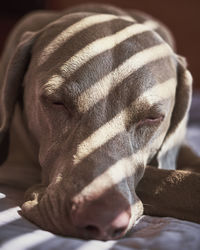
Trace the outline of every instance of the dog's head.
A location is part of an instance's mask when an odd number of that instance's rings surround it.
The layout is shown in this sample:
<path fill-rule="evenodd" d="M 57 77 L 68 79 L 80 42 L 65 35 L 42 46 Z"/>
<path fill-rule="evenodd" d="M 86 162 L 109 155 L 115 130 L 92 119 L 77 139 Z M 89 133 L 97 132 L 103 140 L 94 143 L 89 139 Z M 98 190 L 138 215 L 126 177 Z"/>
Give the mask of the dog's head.
<path fill-rule="evenodd" d="M 144 172 L 146 166 L 153 161 L 157 163 L 159 168 L 174 168 L 177 150 L 184 136 L 191 89 L 191 78 L 183 60 L 175 54 L 170 46 L 154 29 L 158 28 L 154 22 L 138 23 L 133 18 L 108 14 L 80 13 L 72 13 L 64 16 L 37 32 L 26 32 L 19 43 L 13 56 L 10 61 L 4 81 L 1 87 L 0 119 L 1 125 L 0 129 L 2 143 L 8 129 L 19 91 L 23 82 L 23 112 L 25 122 L 34 144 L 38 146 L 38 160 L 42 170 L 42 182 L 29 190 L 22 208 L 23 215 L 43 228 L 59 234 L 86 238 L 111 239 L 124 235 L 143 213 L 143 206 L 135 192 L 136 187 Z"/>

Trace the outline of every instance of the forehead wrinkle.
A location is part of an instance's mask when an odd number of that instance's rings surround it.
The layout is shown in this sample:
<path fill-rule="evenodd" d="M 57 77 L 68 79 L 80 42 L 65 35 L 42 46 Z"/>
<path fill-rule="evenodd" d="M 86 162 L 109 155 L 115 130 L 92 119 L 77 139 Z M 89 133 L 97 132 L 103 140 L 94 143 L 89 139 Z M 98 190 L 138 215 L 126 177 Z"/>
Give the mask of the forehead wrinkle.
<path fill-rule="evenodd" d="M 60 33 L 44 48 L 41 54 L 41 58 L 39 62 L 39 66 L 40 65 L 46 62 L 51 54 L 52 53 L 58 48 L 60 47 L 74 36 L 79 32 L 92 26 L 96 24 L 98 24 L 116 19 L 120 19 L 133 22 L 135 20 L 132 18 L 128 18 L 128 16 L 123 16 L 119 17 L 114 15 L 108 14 L 95 14 L 97 15 L 92 15 L 85 17 L 80 20 L 76 22 Z M 74 16 L 75 15 L 80 14 L 80 13 L 71 14 Z"/>
<path fill-rule="evenodd" d="M 134 24 L 127 27 L 112 35 L 101 38 L 91 43 L 82 50 L 76 54 L 63 65 L 60 69 L 62 73 L 58 74 L 54 74 L 47 82 L 44 87 L 47 95 L 53 94 L 56 90 L 60 88 L 65 81 L 66 77 L 66 71 L 64 74 L 63 69 L 67 68 L 70 69 L 70 74 L 74 73 L 77 70 L 85 63 L 94 57 L 106 51 L 106 50 L 114 48 L 117 45 L 128 38 L 141 33 L 152 30 L 157 28 L 158 24 L 153 21 L 147 21 L 142 24 Z M 117 16 L 107 15 L 96 15 L 101 18 L 99 20 L 104 20 L 112 17 L 113 18 L 117 19 Z M 109 82 L 112 80 L 114 75 L 117 77 L 117 72 L 112 72 L 114 73 L 106 78 Z M 83 19 L 71 26 L 66 30 L 70 29 L 75 29 L 74 25 L 80 26 Z M 93 16 L 88 16 L 90 17 L 84 18 L 87 22 L 95 17 Z M 89 53 L 84 53 L 84 50 L 91 52 Z M 70 37 L 69 35 L 65 41 L 66 42 Z M 122 19 L 126 20 L 125 16 L 122 17 Z M 81 61 L 81 57 L 82 59 L 82 64 Z M 54 42 L 56 41 L 51 41 Z"/>
<path fill-rule="evenodd" d="M 123 80 L 143 66 L 149 63 L 157 60 L 161 58 L 169 57 L 173 53 L 171 49 L 168 45 L 164 43 L 147 48 L 135 54 L 126 60 L 115 69 L 98 81 L 93 84 L 90 88 L 86 90 L 78 97 L 78 101 L 79 111 L 83 113 L 87 112 L 93 106 L 102 99 L 108 96 L 109 92 L 123 81 Z M 113 79 L 115 81 L 110 81 Z"/>
<path fill-rule="evenodd" d="M 61 70 L 66 75 L 64 76 L 69 77 L 83 65 L 96 56 L 106 51 L 107 50 L 111 49 L 117 45 L 131 37 L 135 36 L 135 35 L 143 33 L 147 31 L 151 31 L 157 27 L 157 24 L 154 22 L 147 22 L 143 24 L 141 24 L 135 23 L 126 27 L 119 31 L 114 34 L 112 34 L 102 38 L 100 38 L 92 42 L 85 47 L 83 48 L 74 55 L 61 66 Z"/>

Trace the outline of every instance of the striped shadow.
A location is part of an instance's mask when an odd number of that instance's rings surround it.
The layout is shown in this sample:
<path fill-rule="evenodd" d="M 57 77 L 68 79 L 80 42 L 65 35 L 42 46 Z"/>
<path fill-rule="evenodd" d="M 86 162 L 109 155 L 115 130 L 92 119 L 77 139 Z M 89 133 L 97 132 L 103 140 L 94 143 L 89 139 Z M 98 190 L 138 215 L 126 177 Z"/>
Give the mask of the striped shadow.
<path fill-rule="evenodd" d="M 151 30 L 157 29 L 158 25 L 156 22 L 152 21 L 146 21 L 145 23 L 141 24 L 134 24 L 127 27 L 112 35 L 101 38 L 91 43 L 84 48 L 78 52 L 65 63 L 64 63 L 60 69 L 62 73 L 62 75 L 56 74 L 53 75 L 45 85 L 48 89 L 49 86 L 49 94 L 50 94 L 56 89 L 60 87 L 65 81 L 66 77 L 70 77 L 73 74 L 85 64 L 88 62 L 93 58 L 110 49 L 112 49 L 116 46 L 129 38 Z M 106 78 L 106 75 L 102 80 Z"/>
<path fill-rule="evenodd" d="M 74 163 L 75 165 L 79 164 L 82 160 L 102 146 L 107 142 L 117 135 L 125 131 L 127 126 L 131 122 L 133 109 L 135 104 L 138 100 L 147 101 L 151 105 L 155 104 L 162 100 L 169 98 L 175 94 L 176 78 L 172 78 L 164 82 L 156 85 L 142 94 L 142 95 L 132 102 L 128 107 L 124 109 L 113 118 L 98 129 L 92 134 L 82 142 L 78 145 L 76 154 L 74 156 Z"/>
<path fill-rule="evenodd" d="M 136 21 L 132 18 L 128 16 L 117 16 L 109 14 L 96 14 L 98 15 L 94 15 L 88 16 L 75 23 L 63 31 L 57 36 L 46 46 L 41 54 L 41 56 L 40 65 L 44 64 L 48 59 L 51 54 L 52 53 L 59 48 L 70 39 L 76 35 L 78 33 L 96 24 L 99 24 L 105 22 L 111 21 L 117 19 L 121 19 L 127 21 L 133 22 Z"/>
<path fill-rule="evenodd" d="M 84 113 L 90 109 L 98 102 L 109 94 L 109 92 L 135 71 L 149 63 L 168 56 L 172 55 L 173 53 L 169 45 L 165 44 L 161 44 L 145 49 L 135 54 L 128 59 L 107 75 L 104 76 L 101 80 L 97 82 L 88 89 L 81 94 L 78 98 L 78 104 L 79 112 Z"/>
<path fill-rule="evenodd" d="M 144 24 L 134 24 L 127 27 L 119 31 L 114 34 L 95 40 L 79 51 L 62 65 L 62 67 L 60 68 L 62 72 L 64 72 L 65 77 L 69 77 L 83 65 L 96 56 L 108 50 L 113 48 L 117 45 L 121 43 L 131 37 L 157 28 L 157 23 L 150 21 L 149 23 L 148 21 Z"/>

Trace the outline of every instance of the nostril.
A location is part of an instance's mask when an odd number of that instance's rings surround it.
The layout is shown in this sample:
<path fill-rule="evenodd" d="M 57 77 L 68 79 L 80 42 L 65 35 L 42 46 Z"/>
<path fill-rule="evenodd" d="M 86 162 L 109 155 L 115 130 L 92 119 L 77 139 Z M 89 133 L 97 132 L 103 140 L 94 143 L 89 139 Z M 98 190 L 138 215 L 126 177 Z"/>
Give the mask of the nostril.
<path fill-rule="evenodd" d="M 128 229 L 131 214 L 130 211 L 130 207 L 127 201 L 117 192 L 113 194 L 114 190 L 113 192 L 104 194 L 106 195 L 97 199 L 85 200 L 80 202 L 74 199 L 72 202 L 71 213 L 71 218 L 72 224 L 77 233 L 78 236 L 87 239 L 92 239 L 107 240 L 116 239 L 121 237 L 125 234 Z"/>
<path fill-rule="evenodd" d="M 101 229 L 94 225 L 88 225 L 83 228 L 85 232 L 85 235 L 87 235 L 91 237 L 98 237 L 105 236 L 103 237 L 107 236 L 110 238 L 111 236 L 114 240 L 115 239 L 119 237 L 123 234 L 126 229 L 126 227 L 122 227 L 111 230 L 108 229 L 108 233 L 106 229 L 103 233 L 103 231 L 101 231 Z"/>
<path fill-rule="evenodd" d="M 89 225 L 84 228 L 88 233 L 89 233 L 93 235 L 98 235 L 100 232 L 100 230 L 98 229 L 99 228 L 93 225 Z"/>
<path fill-rule="evenodd" d="M 115 229 L 112 234 L 112 237 L 115 238 L 120 237 L 122 233 L 126 230 L 126 227 L 120 227 L 122 228 Z"/>

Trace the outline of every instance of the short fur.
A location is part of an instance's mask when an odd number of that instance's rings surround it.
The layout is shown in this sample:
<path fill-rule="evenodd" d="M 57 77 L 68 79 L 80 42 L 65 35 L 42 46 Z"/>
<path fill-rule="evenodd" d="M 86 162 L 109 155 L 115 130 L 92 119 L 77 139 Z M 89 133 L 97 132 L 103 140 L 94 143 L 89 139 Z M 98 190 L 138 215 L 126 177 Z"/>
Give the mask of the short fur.
<path fill-rule="evenodd" d="M 136 187 L 139 197 L 151 206 L 144 207 L 146 213 L 154 215 L 173 216 L 199 222 L 199 204 L 196 199 L 193 206 L 188 206 L 187 213 L 181 212 L 187 207 L 186 203 L 181 204 L 184 194 L 189 192 L 191 182 L 195 182 L 194 189 L 195 196 L 199 194 L 199 174 L 176 170 L 176 161 L 179 150 L 184 141 L 188 112 L 191 100 L 191 90 L 192 80 L 184 59 L 175 53 L 173 37 L 165 26 L 151 17 L 138 11 L 125 11 L 109 5 L 85 5 L 72 8 L 60 13 L 56 12 L 35 12 L 25 17 L 16 27 L 11 34 L 1 60 L 0 75 L 0 125 L 1 159 L 0 182 L 25 188 L 32 187 L 26 192 L 25 202 L 22 206 L 22 214 L 27 218 L 43 228 L 59 234 L 86 238 L 109 239 L 120 237 L 126 233 L 143 213 L 143 206 L 135 191 Z M 86 207 L 96 208 L 97 201 L 101 209 L 101 215 L 106 225 L 119 218 L 120 213 L 131 218 L 118 236 L 107 230 L 94 234 L 87 230 L 87 225 L 92 225 L 96 219 L 92 217 L 84 226 L 80 219 L 80 214 L 88 213 Z M 115 209 L 104 201 L 114 197 Z M 10 145 L 8 149 L 8 132 L 10 132 Z M 158 168 L 147 167 L 151 164 L 157 165 Z M 178 196 L 180 200 L 175 203 L 173 199 Z M 188 148 L 186 154 L 191 155 Z M 194 163 L 199 165 L 199 159 Z M 193 198 L 189 201 L 193 204 Z"/>

